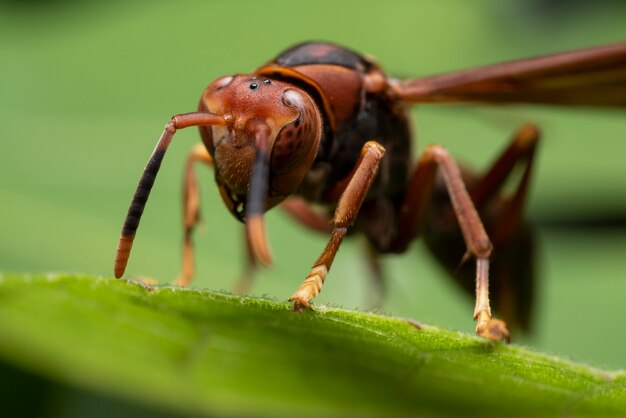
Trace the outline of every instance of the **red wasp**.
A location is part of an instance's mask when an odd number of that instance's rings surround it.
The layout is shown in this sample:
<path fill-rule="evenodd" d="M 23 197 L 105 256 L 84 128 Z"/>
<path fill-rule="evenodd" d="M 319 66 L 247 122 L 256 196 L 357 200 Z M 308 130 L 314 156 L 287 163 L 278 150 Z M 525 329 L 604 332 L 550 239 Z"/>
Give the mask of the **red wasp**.
<path fill-rule="evenodd" d="M 461 260 L 476 259 L 475 267 L 464 265 L 456 277 L 468 289 L 475 281 L 477 334 L 488 339 L 510 339 L 505 322 L 492 317 L 489 296 L 489 270 L 495 278 L 491 287 L 496 307 L 507 321 L 527 326 L 532 295 L 532 236 L 522 216 L 539 132 L 531 123 L 522 127 L 490 168 L 480 175 L 460 167 L 442 145 L 429 145 L 414 164 L 412 160 L 412 133 L 406 106 L 419 103 L 528 103 L 561 105 L 626 106 L 626 42 L 417 79 L 401 80 L 389 79 L 375 61 L 335 44 L 314 42 L 295 45 L 253 73 L 222 77 L 210 84 L 202 94 L 197 112 L 175 115 L 167 124 L 145 168 L 126 217 L 115 259 L 115 277 L 121 277 L 124 273 L 141 216 L 163 158 L 176 130 L 198 125 L 203 144 L 192 148 L 185 171 L 183 268 L 178 284 L 188 285 L 193 274 L 192 231 L 199 218 L 199 196 L 193 165 L 197 161 L 213 166 L 220 194 L 228 210 L 245 225 L 251 263 L 271 264 L 263 218 L 264 212 L 279 205 L 310 229 L 330 232 L 330 239 L 304 281 L 290 299 L 295 310 L 305 309 L 320 291 L 342 241 L 348 233 L 359 231 L 366 235 L 373 255 L 405 252 L 413 240 L 423 235 L 431 252 L 450 270 L 456 270 Z M 505 196 L 501 189 L 516 167 L 521 167 L 523 173 L 513 193 Z M 325 207 L 326 212 L 313 209 L 311 202 Z"/>

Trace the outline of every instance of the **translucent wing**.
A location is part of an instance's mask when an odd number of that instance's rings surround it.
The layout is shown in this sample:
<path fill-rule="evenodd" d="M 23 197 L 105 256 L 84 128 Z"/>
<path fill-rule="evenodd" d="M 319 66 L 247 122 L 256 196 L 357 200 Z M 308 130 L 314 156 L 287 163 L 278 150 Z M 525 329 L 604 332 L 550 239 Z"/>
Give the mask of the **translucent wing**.
<path fill-rule="evenodd" d="M 402 101 L 409 103 L 447 103 L 470 102 L 499 103 L 525 103 L 582 106 L 610 106 L 615 107 L 626 106 L 626 42 L 595 47 L 568 52 L 486 66 L 472 69 L 399 82 L 395 87 Z"/>

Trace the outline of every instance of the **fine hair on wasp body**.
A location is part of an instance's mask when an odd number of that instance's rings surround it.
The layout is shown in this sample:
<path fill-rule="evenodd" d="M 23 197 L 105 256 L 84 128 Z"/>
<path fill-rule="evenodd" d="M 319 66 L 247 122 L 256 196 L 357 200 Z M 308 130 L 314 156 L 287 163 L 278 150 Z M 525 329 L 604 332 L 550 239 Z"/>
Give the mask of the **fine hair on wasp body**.
<path fill-rule="evenodd" d="M 290 298 L 295 311 L 310 308 L 311 300 L 319 293 L 347 231 L 363 233 L 368 240 L 370 261 L 375 267 L 378 255 L 405 252 L 412 241 L 423 235 L 430 251 L 448 270 L 455 271 L 461 261 L 469 261 L 455 277 L 460 285 L 476 295 L 474 315 L 477 333 L 484 338 L 509 341 L 509 331 L 505 322 L 492 316 L 488 278 L 494 278 L 491 290 L 496 312 L 510 324 L 528 328 L 533 295 L 532 237 L 522 215 L 540 133 L 537 127 L 528 123 L 515 132 L 509 145 L 483 173 L 473 173 L 458 164 L 442 145 L 428 145 L 415 163 L 412 158 L 413 139 L 407 110 L 410 105 L 422 103 L 529 103 L 559 105 L 626 106 L 626 42 L 416 79 L 390 80 L 376 62 L 346 48 L 327 42 L 308 42 L 291 47 L 250 74 L 238 74 L 217 79 L 204 90 L 196 112 L 177 114 L 168 122 L 144 170 L 129 209 L 119 241 L 114 271 L 117 278 L 124 274 L 139 222 L 165 153 L 177 130 L 197 125 L 203 144 L 192 147 L 184 172 L 184 232 L 182 270 L 177 283 L 188 286 L 194 273 L 194 259 L 191 237 L 200 212 L 198 185 L 193 166 L 199 162 L 213 167 L 220 196 L 229 211 L 245 225 L 249 253 L 248 270 L 258 263 L 269 265 L 272 260 L 265 231 L 264 212 L 278 205 L 307 228 L 331 236 L 304 281 Z M 503 194 L 503 186 L 513 171 L 523 172 L 511 193 Z M 322 205 L 329 210 L 323 213 L 312 208 L 311 204 Z M 374 269 L 382 281 L 380 269 Z"/>

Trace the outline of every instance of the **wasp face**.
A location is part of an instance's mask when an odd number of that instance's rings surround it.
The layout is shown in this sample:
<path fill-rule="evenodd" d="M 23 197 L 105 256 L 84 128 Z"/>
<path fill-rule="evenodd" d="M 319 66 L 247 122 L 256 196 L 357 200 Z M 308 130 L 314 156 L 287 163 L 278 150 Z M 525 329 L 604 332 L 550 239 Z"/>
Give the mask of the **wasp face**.
<path fill-rule="evenodd" d="M 273 207 L 297 189 L 313 162 L 321 136 L 321 117 L 314 102 L 309 95 L 302 90 L 284 82 L 250 75 L 236 75 L 221 78 L 209 85 L 203 94 L 200 103 L 200 110 L 223 116 L 228 123 L 224 126 L 200 127 L 203 142 L 215 161 L 216 179 L 224 202 L 234 215 L 242 222 L 247 216 L 248 196 L 251 192 L 254 176 L 263 176 L 265 192 L 261 197 L 264 201 L 260 205 L 263 211 Z M 259 137 L 261 130 L 267 138 L 260 143 Z"/>

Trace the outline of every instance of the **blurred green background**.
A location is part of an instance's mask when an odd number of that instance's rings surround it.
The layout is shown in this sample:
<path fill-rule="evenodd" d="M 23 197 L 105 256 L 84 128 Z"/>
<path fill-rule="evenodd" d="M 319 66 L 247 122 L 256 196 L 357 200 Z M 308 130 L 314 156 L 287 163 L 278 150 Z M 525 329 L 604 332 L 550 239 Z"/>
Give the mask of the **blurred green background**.
<path fill-rule="evenodd" d="M 58 271 L 111 275 L 116 243 L 125 213 L 143 167 L 165 123 L 172 114 L 194 110 L 204 86 L 221 75 L 251 71 L 295 42 L 313 39 L 330 40 L 375 56 L 388 72 L 399 77 L 423 75 L 626 39 L 626 5 L 619 2 L 453 1 L 439 2 L 390 1 L 384 2 L 329 1 L 301 2 L 207 1 L 155 2 L 141 1 L 67 2 L 2 2 L 0 10 L 0 271 L 21 272 Z M 515 336 L 516 341 L 553 353 L 609 368 L 626 368 L 626 211 L 626 122 L 624 111 L 576 110 L 529 107 L 423 106 L 413 110 L 419 149 L 434 141 L 446 145 L 461 161 L 483 168 L 507 142 L 512 132 L 527 120 L 540 124 L 544 132 L 529 207 L 529 218 L 538 224 L 540 262 L 534 334 Z M 427 253 L 422 243 L 416 243 L 405 256 L 384 258 L 389 290 L 383 308 L 385 312 L 472 333 L 472 301 L 449 280 Z M 199 139 L 196 129 L 179 132 L 166 158 L 143 219 L 127 274 L 171 281 L 179 270 L 181 229 L 181 173 L 186 153 Z M 213 289 L 232 289 L 240 270 L 243 253 L 242 228 L 225 210 L 208 169 L 200 168 L 203 197 L 204 233 L 197 234 L 198 274 L 194 286 Z M 287 299 L 294 291 L 325 244 L 324 237 L 313 236 L 275 211 L 268 214 L 269 232 L 276 265 L 261 273 L 251 292 Z M 372 293 L 361 259 L 362 240 L 356 238 L 344 244 L 318 302 L 353 308 L 368 306 Z"/>

